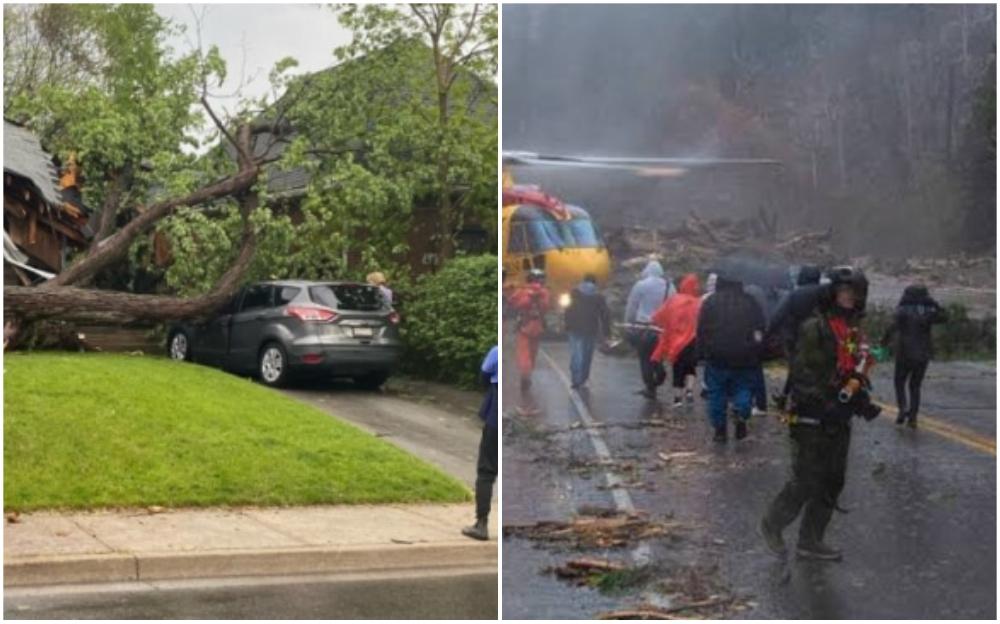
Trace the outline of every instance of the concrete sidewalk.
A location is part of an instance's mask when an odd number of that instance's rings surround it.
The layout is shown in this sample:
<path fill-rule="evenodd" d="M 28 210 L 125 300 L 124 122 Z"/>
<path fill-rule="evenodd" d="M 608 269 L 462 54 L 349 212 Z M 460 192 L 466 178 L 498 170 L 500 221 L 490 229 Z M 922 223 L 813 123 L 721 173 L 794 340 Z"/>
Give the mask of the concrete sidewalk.
<path fill-rule="evenodd" d="M 4 587 L 16 586 L 231 577 L 427 570 L 445 568 L 479 574 L 487 570 L 497 571 L 496 518 L 492 517 L 490 542 L 479 542 L 463 537 L 459 531 L 475 517 L 472 504 L 451 505 L 324 506 L 285 508 L 244 508 L 165 511 L 157 514 L 139 510 L 82 513 L 32 513 L 22 515 L 17 523 L 4 524 Z"/>

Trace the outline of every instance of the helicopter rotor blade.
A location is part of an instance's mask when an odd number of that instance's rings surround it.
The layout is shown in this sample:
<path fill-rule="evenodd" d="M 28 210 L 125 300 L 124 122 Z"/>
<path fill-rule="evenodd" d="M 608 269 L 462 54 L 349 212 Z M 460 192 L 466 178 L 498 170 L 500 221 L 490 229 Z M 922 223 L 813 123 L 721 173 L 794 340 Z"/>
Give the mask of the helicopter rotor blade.
<path fill-rule="evenodd" d="M 502 164 L 511 166 L 561 167 L 603 169 L 608 170 L 624 170 L 647 176 L 665 176 L 680 175 L 692 168 L 730 166 L 770 166 L 781 165 L 780 161 L 760 158 L 668 158 L 622 157 L 549 155 L 520 151 L 504 151 Z"/>

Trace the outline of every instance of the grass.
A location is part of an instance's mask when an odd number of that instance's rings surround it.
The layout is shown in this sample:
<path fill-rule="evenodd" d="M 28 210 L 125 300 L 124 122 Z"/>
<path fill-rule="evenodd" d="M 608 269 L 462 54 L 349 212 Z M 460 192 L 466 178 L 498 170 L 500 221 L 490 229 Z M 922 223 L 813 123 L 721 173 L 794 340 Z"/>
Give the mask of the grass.
<path fill-rule="evenodd" d="M 363 431 L 252 382 L 210 368 L 158 358 L 102 354 L 24 353 L 4 357 L 4 509 L 13 510 L 103 508 L 107 507 L 341 504 L 417 502 L 457 502 L 471 499 L 466 486 L 420 460 Z"/>

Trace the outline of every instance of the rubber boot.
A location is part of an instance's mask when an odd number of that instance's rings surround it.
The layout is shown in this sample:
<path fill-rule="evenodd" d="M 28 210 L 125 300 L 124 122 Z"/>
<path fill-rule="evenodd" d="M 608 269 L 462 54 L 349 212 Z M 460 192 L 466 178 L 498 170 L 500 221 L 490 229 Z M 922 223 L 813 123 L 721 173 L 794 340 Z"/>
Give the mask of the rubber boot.
<path fill-rule="evenodd" d="M 488 519 L 484 517 L 477 519 L 475 524 L 469 527 L 465 527 L 461 530 L 462 534 L 473 539 L 484 541 L 489 540 L 488 531 Z"/>

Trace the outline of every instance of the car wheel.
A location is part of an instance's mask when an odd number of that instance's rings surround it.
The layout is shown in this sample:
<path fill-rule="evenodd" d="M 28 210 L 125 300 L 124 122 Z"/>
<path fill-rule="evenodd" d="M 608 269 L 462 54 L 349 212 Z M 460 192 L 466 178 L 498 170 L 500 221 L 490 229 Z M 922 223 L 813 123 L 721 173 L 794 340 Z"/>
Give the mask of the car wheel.
<path fill-rule="evenodd" d="M 380 372 L 378 373 L 371 373 L 354 378 L 356 385 L 366 390 L 378 390 L 387 380 L 389 376 L 388 373 Z"/>
<path fill-rule="evenodd" d="M 172 333 L 169 338 L 167 343 L 168 357 L 173 360 L 182 361 L 192 361 L 192 355 L 191 342 L 187 333 L 182 330 L 177 330 Z"/>
<path fill-rule="evenodd" d="M 258 361 L 258 375 L 261 381 L 266 385 L 275 387 L 283 385 L 286 381 L 289 375 L 288 370 L 288 358 L 285 350 L 279 343 L 271 342 L 264 345 L 260 351 Z"/>

